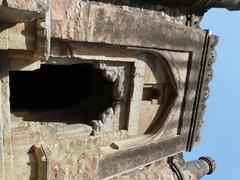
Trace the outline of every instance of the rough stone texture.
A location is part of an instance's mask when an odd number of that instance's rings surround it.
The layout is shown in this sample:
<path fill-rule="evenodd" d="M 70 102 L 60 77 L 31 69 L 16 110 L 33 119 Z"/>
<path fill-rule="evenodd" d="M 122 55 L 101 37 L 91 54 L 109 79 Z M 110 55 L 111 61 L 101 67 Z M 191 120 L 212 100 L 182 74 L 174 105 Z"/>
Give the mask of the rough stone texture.
<path fill-rule="evenodd" d="M 131 68 L 130 64 L 120 62 L 116 63 L 111 62 L 103 62 L 99 64 L 99 68 L 97 65 L 96 67 L 104 71 L 103 72 L 103 76 L 106 78 L 110 81 L 114 83 L 113 89 L 114 87 L 113 95 L 114 99 L 113 108 L 109 108 L 100 115 L 100 119 L 101 119 L 104 125 L 105 129 L 103 132 L 108 132 L 113 130 L 126 129 L 126 120 L 128 109 L 127 109 L 129 102 L 128 103 L 129 93 L 129 88 L 130 84 Z"/>
<path fill-rule="evenodd" d="M 1 86 L 0 84 L 1 90 L 1 117 L 0 115 L 1 126 L 0 131 L 1 129 L 1 138 L 2 144 L 1 151 L 3 162 L 3 166 L 4 167 L 0 168 L 3 172 L 2 173 L 2 177 L 8 179 L 12 179 L 13 173 L 13 162 L 12 149 L 11 128 L 11 122 L 9 108 L 10 110 L 10 105 L 9 100 L 10 92 L 8 87 L 9 81 L 8 73 L 9 69 L 8 65 L 8 61 L 5 54 L 2 54 L 1 59 L 1 75 L 0 73 L 1 79 Z"/>
<path fill-rule="evenodd" d="M 128 125 L 129 129 L 129 133 L 132 135 L 137 135 L 138 133 L 139 122 L 140 114 L 140 103 L 141 103 L 143 87 L 145 70 L 145 64 L 144 62 L 146 58 L 145 55 L 139 55 L 138 59 L 135 64 L 134 70 L 133 81 L 134 85 L 133 86 L 132 95 L 130 105 L 129 120 Z"/>
<path fill-rule="evenodd" d="M 14 25 L 7 25 L 6 23 L 1 26 L 0 34 L 1 42 L 0 47 L 1 45 L 1 49 L 7 49 L 28 50 L 34 50 L 35 46 L 35 22 L 32 22 L 28 23 L 21 23 Z M 17 38 L 17 42 L 16 40 Z"/>
<path fill-rule="evenodd" d="M 122 119 L 121 125 L 123 123 L 125 114 L 126 93 L 127 89 L 124 88 L 129 82 L 125 80 L 117 80 L 123 76 L 127 77 L 126 71 L 128 74 L 129 67 L 124 65 L 124 62 L 120 62 L 116 63 L 111 61 L 109 62 L 84 61 L 90 63 L 95 63 L 95 67 L 104 70 L 103 76 L 116 83 L 115 88 L 115 95 L 114 95 L 116 103 L 119 101 L 120 106 L 114 106 L 114 115 L 112 108 L 109 108 L 98 117 L 103 122 L 103 131 L 96 134 L 96 137 L 91 137 L 92 129 L 90 126 L 82 124 L 75 124 L 69 125 L 65 123 L 57 122 L 48 123 L 48 121 L 65 118 L 64 122 L 68 118 L 77 118 L 75 117 L 66 116 L 67 112 L 61 110 L 45 112 L 15 112 L 11 114 L 13 149 L 15 177 L 21 176 L 25 178 L 30 177 L 33 179 L 36 178 L 36 162 L 31 154 L 30 155 L 32 145 L 42 145 L 44 150 L 46 146 L 50 155 L 47 157 L 48 161 L 53 168 L 48 171 L 53 176 L 57 176 L 59 179 L 64 178 L 69 178 L 74 177 L 82 179 L 84 177 L 89 178 L 93 174 L 82 169 L 82 173 L 78 174 L 80 169 L 75 169 L 79 166 L 83 168 L 86 166 L 77 163 L 87 163 L 84 161 L 89 161 L 88 168 L 92 168 L 90 157 L 96 153 L 101 146 L 106 146 L 115 141 L 128 137 L 127 132 L 117 132 L 121 129 L 119 121 Z M 69 151 L 73 151 L 73 157 L 70 156 L 67 148 L 63 148 L 69 143 L 69 149 L 70 147 Z M 61 62 L 61 59 L 51 59 L 52 63 Z M 56 163 L 61 165 L 61 170 L 55 170 Z M 11 62 L 13 65 L 9 67 L 13 68 L 15 64 L 12 56 Z M 68 166 L 68 162 L 72 162 L 73 169 Z M 61 146 L 63 150 L 56 149 L 55 146 Z M 98 154 L 94 161 L 99 161 Z M 58 155 L 61 151 L 65 151 L 62 155 Z M 77 60 L 77 63 L 83 63 L 85 62 Z M 102 139 L 99 139 L 102 133 L 104 133 Z M 38 120 L 46 122 L 32 122 Z M 82 154 L 80 153 L 79 148 L 82 148 Z M 67 62 L 71 64 L 71 60 L 67 61 Z M 25 166 L 20 165 L 24 162 Z M 91 154 L 86 157 L 85 154 Z M 51 61 L 47 63 L 51 64 Z M 62 158 L 67 158 L 63 160 Z"/>
<path fill-rule="evenodd" d="M 13 145 L 14 164 L 14 169 L 16 169 L 17 176 L 23 174 L 23 171 L 27 178 L 29 176 L 34 178 L 37 173 L 33 173 L 37 162 L 29 162 L 28 154 L 26 154 L 31 148 L 33 144 L 42 144 L 43 147 L 47 147 L 48 151 L 52 151 L 55 153 L 49 153 L 48 160 L 51 167 L 51 162 L 55 165 L 52 165 L 57 168 L 49 169 L 49 174 L 54 174 L 51 176 L 56 176 L 60 178 L 67 177 L 68 177 L 68 174 L 74 174 L 80 178 L 84 176 L 75 170 L 68 167 L 68 162 L 73 158 L 67 155 L 64 161 L 57 159 L 60 157 L 59 155 L 55 156 L 60 150 L 54 147 L 52 143 L 57 145 L 59 140 L 59 143 L 65 145 L 73 141 L 72 137 L 75 139 L 73 144 L 76 143 L 78 144 L 75 146 L 84 147 L 88 145 L 75 142 L 78 136 L 77 133 L 72 133 L 72 131 L 80 133 L 82 132 L 76 126 L 72 126 L 72 128 L 61 123 L 39 123 L 23 122 L 20 117 L 27 117 L 34 118 L 33 114 L 29 115 L 19 114 L 20 119 L 12 116 L 12 123 L 13 127 L 12 132 L 12 139 L 14 139 Z M 172 65 L 174 73 L 174 78 L 178 83 L 179 95 L 181 92 L 181 96 L 178 97 L 183 99 L 183 93 L 180 89 L 184 90 L 184 85 L 186 77 L 186 69 L 181 71 L 177 68 L 178 66 L 176 62 L 181 60 L 181 66 L 183 63 L 185 67 L 188 60 L 188 53 L 175 53 L 173 52 L 169 54 L 163 51 L 160 53 L 163 54 L 166 59 L 171 59 L 170 64 Z M 97 64 L 94 66 L 106 71 L 104 76 L 106 76 L 109 80 L 114 81 L 118 80 L 118 76 L 123 76 L 121 68 L 116 68 L 115 64 L 111 58 L 107 61 L 102 57 L 103 58 L 98 57 L 99 64 L 95 62 Z M 173 137 L 177 134 L 177 130 L 178 118 L 172 118 L 172 115 L 170 115 L 165 126 L 161 131 L 165 133 L 161 133 L 154 139 L 159 139 L 163 138 Z M 82 60 L 72 60 L 64 58 L 56 59 L 50 59 L 49 64 L 73 64 L 90 62 L 92 63 L 94 61 Z M 72 148 L 73 154 L 79 158 L 72 160 L 73 162 L 80 161 L 84 163 L 89 160 L 85 159 L 80 155 L 76 152 L 77 148 Z M 115 96 L 116 100 L 121 100 L 122 80 L 120 80 L 120 87 L 118 82 Z M 99 147 L 97 144 L 91 151 L 84 151 L 84 155 L 90 153 L 89 157 L 96 156 L 94 155 Z M 129 144 L 120 147 L 124 149 L 129 146 L 132 146 L 132 144 L 139 145 L 140 141 L 135 141 L 130 139 Z M 86 165 L 91 173 L 88 174 L 96 174 L 96 179 L 98 175 L 97 169 L 91 169 L 91 163 L 88 165 Z M 105 146 L 110 145 L 114 142 L 118 142 L 118 136 L 115 138 L 110 140 L 106 138 L 105 139 L 107 143 Z M 136 131 L 137 129 L 135 124 L 129 124 L 128 129 L 129 133 L 135 129 Z M 137 85 L 134 82 L 141 83 L 142 88 L 144 83 L 144 79 L 141 75 L 141 81 L 137 81 L 133 79 L 133 87 Z M 183 151 L 184 147 L 183 141 L 180 141 L 177 151 Z M 133 98 L 131 103 L 136 103 L 137 106 L 141 100 L 141 96 L 137 94 L 138 97 L 136 102 Z M 19 165 L 24 162 L 24 164 L 30 163 L 33 171 L 29 171 L 29 166 L 21 166 Z M 66 55 L 61 53 L 60 55 L 63 57 L 70 57 L 74 54 L 72 53 L 69 54 L 66 50 Z M 143 66 L 136 66 L 137 64 L 138 59 L 136 56 L 135 61 L 136 67 L 140 70 L 144 70 Z M 174 152 L 175 148 L 169 151 L 166 146 L 164 151 L 169 153 Z M 136 118 L 136 111 L 133 115 L 137 124 L 138 122 L 138 118 Z M 97 152 L 97 162 L 101 159 L 100 155 Z M 160 158 L 161 156 L 157 155 L 156 157 L 152 155 L 148 154 L 148 157 L 153 156 L 151 157 Z M 65 129 L 64 133 L 58 133 L 61 128 Z M 77 57 L 81 57 L 81 52 L 75 53 Z M 175 111 L 177 110 L 178 114 L 180 113 L 180 109 L 176 107 Z M 140 143 L 148 142 L 148 140 L 143 138 L 143 141 Z M 61 138 L 64 138 L 65 141 L 67 136 L 67 141 L 62 142 Z M 84 134 L 81 134 L 80 139 L 84 138 Z M 115 122 L 119 122 L 119 118 L 116 118 Z M 174 125 L 174 127 L 169 124 L 171 121 Z M 74 163 L 73 167 L 75 168 L 78 165 Z M 185 132 L 186 128 L 184 128 L 184 135 L 188 132 Z M 133 63 L 133 59 L 130 59 L 130 62 Z M 143 160 L 147 163 L 150 162 L 147 160 Z M 115 63 L 121 65 L 122 62 Z M 130 106 L 130 110 L 135 110 Z M 87 173 L 84 169 L 83 174 Z M 102 63 L 101 59 L 106 61 Z M 131 114 L 129 117 L 131 123 Z M 90 136 L 87 133 L 85 137 Z M 57 56 L 56 51 L 54 56 Z M 47 113 L 44 117 L 47 118 Z M 30 142 L 26 145 L 25 142 Z M 87 177 L 90 175 L 83 175 Z M 87 54 L 85 51 L 85 57 Z M 128 54 L 132 56 L 132 53 Z M 136 75 L 140 75 L 137 72 Z M 29 132 L 32 135 L 28 135 Z M 54 159 L 53 163 L 51 159 Z M 22 169 L 18 169 L 19 166 Z M 144 66 L 146 64 L 143 62 Z M 171 113 L 173 115 L 176 113 Z M 126 63 L 126 60 L 123 62 Z"/>
<path fill-rule="evenodd" d="M 131 21 L 134 23 L 133 19 L 121 19 L 120 14 L 115 14 L 114 10 L 118 13 L 125 12 L 130 14 L 134 14 L 138 16 L 142 16 L 151 18 L 159 20 L 164 20 L 175 23 L 185 25 L 187 20 L 186 19 L 186 14 L 184 17 L 184 13 L 179 10 L 172 9 L 165 7 L 161 6 L 151 7 L 151 11 L 145 8 L 141 8 L 128 6 L 114 6 L 110 4 L 92 2 L 86 1 L 80 1 L 80 2 L 76 0 L 63 2 L 58 0 L 52 0 L 52 29 L 53 37 L 65 39 L 79 40 L 88 38 L 86 33 L 90 34 L 94 34 L 94 31 L 98 31 L 94 25 L 95 18 L 102 18 L 103 9 L 98 10 L 99 6 L 101 8 L 113 9 L 110 11 L 105 13 L 105 20 L 108 15 L 109 18 L 110 23 L 114 24 L 113 21 L 117 22 L 121 28 L 126 28 L 125 21 Z M 133 24 L 132 26 L 140 30 L 137 24 L 135 25 Z M 85 29 L 85 27 L 89 27 L 89 29 Z M 73 11 L 68 11 L 70 9 Z M 120 34 L 116 36 L 121 36 Z"/>
<path fill-rule="evenodd" d="M 13 49 L 22 50 L 20 49 L 27 50 L 34 50 L 35 46 L 35 22 L 31 22 L 29 23 L 21 23 L 17 24 L 11 28 L 8 29 L 8 49 Z M 17 42 L 16 40 L 17 38 Z M 22 33 L 19 33 L 20 32 Z"/>
<path fill-rule="evenodd" d="M 167 164 L 166 160 L 163 160 L 154 162 L 153 163 L 139 168 L 133 171 L 122 175 L 114 178 L 112 179 L 117 180 L 144 180 L 157 179 L 161 179 L 168 180 L 177 179 L 176 175 L 174 173 L 171 169 L 169 165 Z"/>
<path fill-rule="evenodd" d="M 100 147 L 103 146 L 109 145 L 109 143 L 115 140 L 127 138 L 127 134 L 123 131 L 115 134 L 110 134 L 100 135 L 96 137 L 88 137 L 83 135 L 85 134 L 80 134 L 81 132 L 73 126 L 71 130 L 69 129 L 63 133 L 59 134 L 59 133 L 53 135 L 43 129 L 40 131 L 38 130 L 37 125 L 29 125 L 29 127 L 14 129 L 12 137 L 14 138 L 13 144 L 14 166 L 14 175 L 16 180 L 18 176 L 23 178 L 21 179 L 28 179 L 28 177 L 35 180 L 37 173 L 36 164 L 36 160 L 32 157 L 33 155 L 30 150 L 33 145 L 42 145 L 44 150 L 48 152 L 47 159 L 50 167 L 49 172 L 50 179 L 88 179 L 97 176 L 97 165 L 100 158 Z M 73 131 L 78 131 L 78 133 L 73 133 Z"/>
<path fill-rule="evenodd" d="M 33 53 L 31 51 L 27 52 L 26 52 L 15 51 L 10 54 L 12 55 L 9 55 L 10 60 L 9 65 L 11 67 L 9 67 L 11 71 L 32 71 L 40 68 L 41 64 L 39 59 L 35 59 L 31 57 L 33 57 Z"/>
<path fill-rule="evenodd" d="M 36 12 L 41 14 L 45 13 L 46 9 L 48 9 L 49 3 L 49 1 L 47 0 L 36 0 L 38 1 L 32 0 L 5 0 L 3 6 L 6 7 L 16 9 L 27 11 L 31 11 Z"/>
<path fill-rule="evenodd" d="M 156 3 L 147 1 L 123 0 L 92 1 L 88 0 L 36 0 L 0 0 L 0 123 L 0 179 L 6 180 L 19 179 L 45 179 L 49 180 L 82 179 L 152 179 L 175 180 L 179 179 L 192 180 L 198 179 L 214 170 L 215 164 L 209 157 L 185 163 L 181 155 L 184 151 L 189 150 L 200 141 L 199 135 L 202 125 L 203 113 L 205 109 L 205 102 L 209 94 L 208 83 L 213 75 L 211 67 L 216 55 L 214 48 L 218 38 L 210 35 L 209 31 L 202 31 L 198 26 L 204 11 L 211 5 L 203 1 L 195 7 L 197 0 L 188 4 L 184 1 L 177 7 L 173 1 L 160 1 Z M 79 79 L 85 79 L 92 85 L 82 84 L 82 88 L 86 86 L 89 94 L 84 95 L 84 100 L 74 105 L 52 110 L 16 108 L 12 104 L 10 88 L 11 71 L 38 71 L 45 66 L 68 66 L 75 67 L 79 65 L 91 67 L 88 74 L 91 78 L 77 76 L 74 82 L 78 84 Z M 87 110 L 92 106 L 100 107 L 109 97 L 112 98 L 109 104 L 98 112 Z M 61 86 L 57 90 L 65 97 L 70 91 L 64 92 L 62 86 L 74 89 L 67 82 L 61 81 Z M 84 114 L 97 112 L 98 116 L 86 121 Z M 31 93 L 38 96 L 43 93 L 40 88 Z M 99 78 L 105 80 L 109 86 L 103 83 Z M 45 91 L 49 88 L 43 84 Z M 53 86 L 57 82 L 52 81 Z M 97 101 L 92 100 L 96 97 Z"/>
<path fill-rule="evenodd" d="M 204 77 L 204 82 L 203 84 L 201 98 L 199 112 L 199 120 L 196 125 L 198 130 L 196 131 L 198 132 L 195 136 L 196 140 L 195 141 L 196 144 L 199 144 L 201 140 L 200 135 L 200 133 L 203 127 L 203 116 L 206 111 L 206 102 L 209 96 L 210 96 L 210 92 L 209 83 L 211 82 L 213 75 L 213 71 L 212 66 L 214 62 L 215 62 L 217 57 L 216 50 L 214 49 L 219 39 L 215 36 L 211 36 L 209 40 L 209 49 L 206 56 L 207 61 L 205 66 L 206 72 L 205 76 Z"/>
<path fill-rule="evenodd" d="M 4 158 L 4 150 L 3 152 L 4 147 L 3 134 L 4 122 L 1 116 L 0 127 L 0 133 L 1 131 L 0 138 L 0 179 L 4 179 L 5 175 L 4 164 L 5 163 Z M 3 61 L 4 61 L 4 56 L 1 52 L 0 54 L 1 56 L 0 60 Z M 0 109 L 2 113 L 3 110 L 2 102 L 1 100 L 1 104 Z M 2 80 L 1 82 L 1 91 L 2 93 L 3 85 Z M 5 76 L 3 75 L 1 75 L 1 78 Z"/>
<path fill-rule="evenodd" d="M 45 16 L 45 14 L 49 9 L 49 1 L 47 0 L 36 0 L 38 1 L 32 0 L 4 0 L 0 5 L 0 20 L 5 22 L 14 23 L 26 22 L 35 20 L 37 18 Z"/>
<path fill-rule="evenodd" d="M 135 37 L 136 35 L 133 33 L 140 32 L 144 32 L 144 27 L 142 26 L 144 23 L 148 23 L 147 19 L 149 18 L 153 19 L 158 22 L 161 20 L 161 16 L 165 20 L 171 22 L 175 22 L 176 18 L 170 19 L 171 16 L 164 12 L 160 13 L 157 11 L 150 11 L 149 14 L 147 9 L 145 14 L 143 9 L 137 9 L 135 10 L 127 7 L 123 8 L 109 4 L 98 3 L 80 2 L 79 4 L 77 0 L 72 1 L 68 1 L 64 4 L 56 0 L 51 2 L 59 5 L 52 4 L 52 37 L 66 39 L 77 41 L 95 41 L 96 38 L 99 41 L 106 42 L 112 39 L 116 44 L 119 38 L 125 38 L 126 45 L 131 40 L 131 44 L 138 40 L 141 41 L 140 37 Z M 117 33 L 118 29 L 122 29 L 123 33 Z M 128 23 L 133 24 L 128 27 Z M 68 11 L 69 7 L 72 11 Z M 121 15 L 126 14 L 126 17 Z M 103 35 L 108 33 L 108 36 Z M 132 33 L 133 37 L 129 36 Z M 100 33 L 102 36 L 97 35 Z M 185 23 L 179 23 L 184 25 Z M 111 26 L 111 29 L 107 28 Z M 112 30 L 112 33 L 108 32 Z M 57 8 L 56 10 L 53 8 Z M 103 24 L 107 24 L 103 26 Z"/>
<path fill-rule="evenodd" d="M 0 28 L 0 49 L 4 50 L 8 49 L 8 31 L 6 27 L 7 27 L 7 24 L 2 23 L 1 27 Z"/>

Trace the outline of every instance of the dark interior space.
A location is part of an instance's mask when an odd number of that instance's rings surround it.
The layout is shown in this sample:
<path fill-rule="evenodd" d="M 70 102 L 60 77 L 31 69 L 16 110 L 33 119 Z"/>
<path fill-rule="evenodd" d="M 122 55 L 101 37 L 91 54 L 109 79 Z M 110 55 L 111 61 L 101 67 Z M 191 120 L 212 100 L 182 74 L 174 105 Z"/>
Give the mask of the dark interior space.
<path fill-rule="evenodd" d="M 142 100 L 146 101 L 150 101 L 154 99 L 156 99 L 156 100 L 160 97 L 160 93 L 158 89 L 157 88 L 149 87 L 144 87 L 143 90 Z"/>
<path fill-rule="evenodd" d="M 26 121 L 62 122 L 69 123 L 87 123 L 91 120 L 98 119 L 100 113 L 109 107 L 111 107 L 113 102 L 113 83 L 104 78 L 102 70 L 95 69 L 91 64 L 79 64 L 75 65 L 42 65 L 40 69 L 33 71 L 10 71 L 10 98 L 11 112 L 17 115 L 20 114 L 24 117 Z M 27 112 L 25 116 L 23 112 Z"/>

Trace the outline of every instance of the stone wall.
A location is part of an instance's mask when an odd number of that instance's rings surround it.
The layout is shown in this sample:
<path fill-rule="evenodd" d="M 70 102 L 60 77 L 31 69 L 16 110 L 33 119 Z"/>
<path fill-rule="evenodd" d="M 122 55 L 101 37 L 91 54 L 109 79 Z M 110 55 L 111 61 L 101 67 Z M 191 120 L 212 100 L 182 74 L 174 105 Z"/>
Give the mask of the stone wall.
<path fill-rule="evenodd" d="M 199 134 L 202 123 L 203 107 L 208 94 L 207 87 L 211 73 L 211 65 L 213 60 L 216 37 L 211 36 L 209 32 L 200 30 L 198 26 L 202 14 L 191 13 L 187 8 L 168 7 L 154 3 L 131 1 L 120 1 L 110 0 L 104 1 L 70 0 L 32 1 L 28 0 L 18 1 L 7 0 L 0 2 L 0 19 L 1 23 L 0 32 L 0 132 L 0 179 L 45 179 L 50 180 L 73 179 L 161 179 L 172 180 L 190 177 L 197 179 L 201 176 L 211 172 L 210 168 L 213 163 L 208 158 L 187 164 L 181 160 L 175 163 L 175 155 L 191 149 L 193 145 L 199 142 Z M 34 111 L 23 109 L 15 113 L 11 99 L 11 76 L 11 71 L 37 71 L 45 65 L 50 66 L 75 66 L 79 64 L 89 64 L 102 73 L 101 76 L 112 84 L 112 92 L 107 91 L 113 99 L 112 105 L 105 108 L 95 119 L 79 121 L 82 117 L 73 113 L 79 111 L 73 107 L 42 111 Z M 98 101 L 105 101 L 107 97 L 99 91 L 101 84 L 96 84 L 92 90 L 98 95 Z M 80 108 L 87 110 L 88 104 L 101 106 L 97 101 L 82 102 Z M 36 90 L 36 96 L 42 94 L 41 90 Z M 201 170 L 197 170 L 196 165 L 201 165 Z M 73 124 L 71 118 L 77 120 Z"/>

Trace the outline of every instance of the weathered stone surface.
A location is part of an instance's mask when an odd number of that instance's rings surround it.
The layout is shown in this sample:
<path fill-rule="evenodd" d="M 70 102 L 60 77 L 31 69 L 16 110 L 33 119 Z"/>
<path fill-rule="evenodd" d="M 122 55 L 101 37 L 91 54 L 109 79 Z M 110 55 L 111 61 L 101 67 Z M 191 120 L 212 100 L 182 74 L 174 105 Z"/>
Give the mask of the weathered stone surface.
<path fill-rule="evenodd" d="M 3 50 L 7 50 L 8 48 L 8 35 L 7 24 L 2 23 L 2 24 L 0 28 L 0 49 Z"/>
<path fill-rule="evenodd" d="M 0 171 L 2 171 L 1 175 L 3 179 L 12 179 L 13 175 L 13 169 L 12 165 L 13 163 L 12 148 L 11 129 L 10 108 L 10 104 L 9 99 L 10 95 L 9 84 L 9 79 L 8 72 L 9 70 L 8 61 L 6 57 L 6 54 L 1 54 L 0 59 L 1 66 L 0 79 L 1 77 L 0 86 L 0 92 L 1 96 L 0 107 L 0 113 L 1 113 L 0 117 L 1 125 L 0 129 L 1 133 L 0 138 L 1 143 L 0 147 L 1 151 L 1 158 L 3 161 L 0 166 Z"/>
<path fill-rule="evenodd" d="M 8 49 L 27 50 L 34 50 L 35 48 L 35 22 L 32 22 L 28 23 L 20 23 L 8 29 Z"/>
<path fill-rule="evenodd" d="M 1 26 L 0 35 L 1 42 L 0 45 L 0 49 L 3 50 L 13 49 L 20 50 L 34 50 L 35 48 L 35 22 L 31 22 L 27 23 L 20 23 L 12 25 L 7 25 L 6 23 Z"/>
<path fill-rule="evenodd" d="M 3 5 L 1 6 L 14 9 L 18 9 L 24 11 L 31 11 L 36 12 L 41 14 L 41 13 L 43 14 L 49 6 L 49 1 L 47 0 L 36 0 L 38 1 L 32 0 L 5 0 Z"/>
<path fill-rule="evenodd" d="M 36 159 L 37 163 L 36 162 L 37 166 L 37 172 L 35 177 L 31 176 L 33 177 L 29 176 L 32 178 L 39 179 L 49 179 L 48 176 L 49 171 L 48 168 L 49 168 L 47 153 L 45 152 L 43 147 L 41 146 L 36 146 L 34 145 L 30 151 L 31 151 L 32 154 L 33 152 Z"/>
<path fill-rule="evenodd" d="M 123 180 L 121 179 L 128 180 L 132 180 L 136 179 L 142 180 L 153 179 L 157 179 L 172 180 L 177 178 L 173 171 L 172 171 L 170 167 L 165 160 L 153 162 L 152 164 L 147 165 L 137 168 L 139 169 L 134 170 L 131 172 L 112 178 L 115 180 Z"/>
<path fill-rule="evenodd" d="M 141 14 L 129 12 L 129 11 L 123 8 L 115 7 L 110 5 L 102 4 L 87 3 L 83 2 L 78 6 L 75 1 L 65 3 L 58 6 L 62 6 L 61 11 L 66 12 L 69 7 L 72 11 L 65 13 L 60 13 L 59 11 L 52 9 L 52 36 L 56 38 L 68 39 L 75 41 L 100 42 L 108 43 L 113 44 L 124 45 L 143 46 L 150 47 L 159 46 L 163 41 L 167 44 L 168 37 L 173 35 L 167 32 L 176 32 L 176 37 L 180 30 L 175 30 L 176 26 L 171 26 L 171 24 L 167 23 L 158 18 L 154 18 L 150 16 L 146 16 Z M 182 37 L 187 36 L 189 37 L 192 32 L 188 30 Z M 162 29 L 164 25 L 169 31 Z M 185 27 L 182 26 L 176 27 L 181 29 Z M 163 36 L 159 36 L 160 32 L 164 34 Z M 196 33 L 194 38 L 197 38 Z M 131 26 L 127 25 L 131 23 Z M 176 38 L 176 43 L 178 41 Z M 151 32 L 148 30 L 151 29 Z M 192 40 L 187 38 L 185 39 Z M 61 16 L 64 14 L 65 16 Z"/>
<path fill-rule="evenodd" d="M 189 150 L 198 142 L 206 100 L 209 95 L 208 83 L 211 79 L 212 73 L 211 65 L 216 57 L 214 47 L 217 38 L 210 35 L 208 31 L 203 31 L 198 27 L 204 8 L 210 6 L 203 1 L 195 7 L 197 1 L 182 1 L 181 7 L 175 5 L 176 1 L 160 1 L 156 3 L 147 1 L 123 0 L 118 1 L 112 0 L 101 1 L 83 0 L 4 0 L 0 0 L 0 133 L 0 179 L 6 180 L 19 179 L 104 179 L 151 179 L 174 180 L 179 179 L 196 180 L 212 171 L 213 162 L 206 157 L 186 164 L 181 156 L 185 150 Z M 49 106 L 53 96 L 55 97 L 53 110 Z M 24 76 L 23 80 L 13 80 L 14 73 L 17 77 Z M 46 67 L 43 74 L 32 75 Z M 65 105 L 58 106 L 61 102 L 66 100 Z M 70 68 L 70 72 L 57 70 L 66 69 Z M 21 98 L 15 98 L 17 93 L 21 94 Z M 30 101 L 31 107 L 23 105 Z M 73 104 L 69 103 L 69 99 L 74 100 Z M 27 81 L 34 77 L 35 81 Z M 83 68 L 73 69 L 80 66 Z"/>
<path fill-rule="evenodd" d="M 134 65 L 134 72 L 133 79 L 134 87 L 133 85 L 132 95 L 130 103 L 129 121 L 128 123 L 129 133 L 132 135 L 137 135 L 138 133 L 139 122 L 140 114 L 140 103 L 142 99 L 143 86 L 145 70 L 145 65 L 146 55 L 142 54 L 140 54 L 137 59 L 138 59 Z"/>
<path fill-rule="evenodd" d="M 205 70 L 206 72 L 203 78 L 203 83 L 201 91 L 201 95 L 199 103 L 198 116 L 198 120 L 195 125 L 197 130 L 196 131 L 194 135 L 195 141 L 194 139 L 194 144 L 199 144 L 201 140 L 200 135 L 200 133 L 203 127 L 203 118 L 204 114 L 206 111 L 206 102 L 210 94 L 209 84 L 212 79 L 213 73 L 213 71 L 212 66 L 216 59 L 216 52 L 214 49 L 219 39 L 217 36 L 210 36 L 209 39 L 209 45 L 206 56 L 205 58 L 206 58 Z"/>
<path fill-rule="evenodd" d="M 144 145 L 136 145 L 132 148 L 121 149 L 118 151 L 116 151 L 112 149 L 112 151 L 103 149 L 106 154 L 101 160 L 99 169 L 100 177 L 103 178 L 109 177 L 113 176 L 117 174 L 121 174 L 128 171 L 129 170 L 133 170 L 135 167 L 145 165 L 143 164 L 148 164 L 158 159 L 162 159 L 170 156 L 173 152 L 174 151 L 178 153 L 182 152 L 185 147 L 181 145 L 183 145 L 184 139 L 180 139 L 172 138 L 173 139 L 164 140 L 160 142 L 155 141 L 151 141 L 151 143 L 147 143 Z M 171 146 L 171 145 L 174 141 L 175 147 Z M 110 151 L 111 153 L 108 152 Z"/>
<path fill-rule="evenodd" d="M 22 22 L 26 22 L 35 20 L 35 19 L 40 17 L 44 17 L 49 8 L 49 1 L 47 0 L 36 0 L 38 1 L 32 0 L 4 0 L 0 5 L 0 21 L 3 21 L 11 23 Z"/>

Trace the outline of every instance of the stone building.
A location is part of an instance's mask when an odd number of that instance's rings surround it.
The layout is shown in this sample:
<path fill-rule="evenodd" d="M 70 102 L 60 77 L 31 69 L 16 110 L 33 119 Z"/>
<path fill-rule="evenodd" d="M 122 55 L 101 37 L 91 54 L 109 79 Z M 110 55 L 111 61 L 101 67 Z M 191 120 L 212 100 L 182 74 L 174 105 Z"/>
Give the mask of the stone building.
<path fill-rule="evenodd" d="M 199 26 L 200 21 L 205 12 L 212 7 L 219 7 L 237 11 L 240 6 L 238 0 L 110 0 L 0 0 L 0 142 L 0 180 L 77 180 L 100 179 L 196 180 L 207 174 L 211 174 L 215 168 L 215 162 L 209 157 L 202 157 L 195 161 L 185 162 L 181 154 L 192 149 L 200 140 L 200 133 L 203 123 L 203 115 L 206 108 L 205 102 L 209 94 L 208 84 L 212 77 L 212 65 L 216 57 L 215 46 L 219 38 L 207 30 L 201 30 Z"/>

